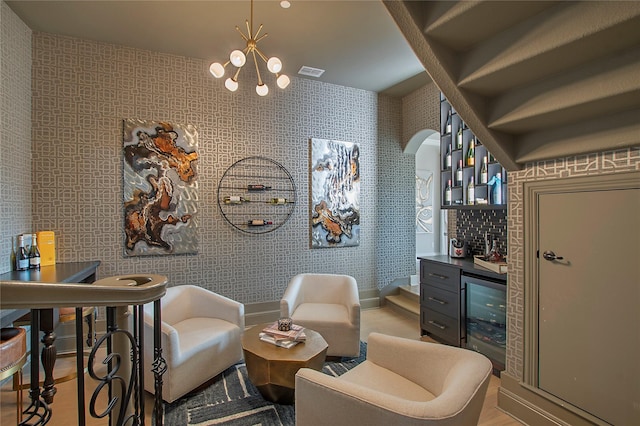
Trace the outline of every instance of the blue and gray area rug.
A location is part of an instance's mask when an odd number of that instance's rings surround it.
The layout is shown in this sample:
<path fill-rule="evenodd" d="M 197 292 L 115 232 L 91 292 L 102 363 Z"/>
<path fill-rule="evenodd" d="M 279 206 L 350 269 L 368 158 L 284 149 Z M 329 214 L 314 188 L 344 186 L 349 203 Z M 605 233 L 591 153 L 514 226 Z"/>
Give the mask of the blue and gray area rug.
<path fill-rule="evenodd" d="M 295 407 L 291 405 L 280 405 L 265 400 L 254 385 L 249 380 L 244 362 L 239 363 L 227 369 L 213 381 L 211 385 L 201 390 L 190 394 L 170 404 L 165 404 L 165 413 L 164 424 L 170 426 L 206 426 L 210 425 L 243 426 L 257 425 L 270 426 L 295 426 Z M 328 375 L 339 376 L 362 362 L 366 357 L 366 343 L 361 342 L 360 356 L 355 358 L 343 358 L 337 361 L 325 363 L 322 371 Z"/>

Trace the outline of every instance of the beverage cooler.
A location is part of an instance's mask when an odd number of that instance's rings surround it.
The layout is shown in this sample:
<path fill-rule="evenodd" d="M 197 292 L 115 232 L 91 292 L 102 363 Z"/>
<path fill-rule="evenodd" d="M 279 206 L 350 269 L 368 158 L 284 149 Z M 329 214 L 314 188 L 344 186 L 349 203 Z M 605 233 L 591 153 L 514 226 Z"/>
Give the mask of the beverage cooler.
<path fill-rule="evenodd" d="M 505 364 L 506 342 L 506 283 L 464 275 L 460 278 L 464 281 L 465 294 L 466 347 L 481 353 L 489 358 L 498 372 L 504 370 Z"/>

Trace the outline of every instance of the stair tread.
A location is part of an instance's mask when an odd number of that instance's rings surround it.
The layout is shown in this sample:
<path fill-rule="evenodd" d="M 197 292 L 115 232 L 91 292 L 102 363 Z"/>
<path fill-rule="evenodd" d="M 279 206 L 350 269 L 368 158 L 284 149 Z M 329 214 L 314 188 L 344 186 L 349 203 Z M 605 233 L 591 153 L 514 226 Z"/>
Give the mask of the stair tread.
<path fill-rule="evenodd" d="M 419 315 L 420 313 L 420 307 L 419 303 L 401 295 L 389 295 L 384 298 L 390 302 L 414 314 Z"/>

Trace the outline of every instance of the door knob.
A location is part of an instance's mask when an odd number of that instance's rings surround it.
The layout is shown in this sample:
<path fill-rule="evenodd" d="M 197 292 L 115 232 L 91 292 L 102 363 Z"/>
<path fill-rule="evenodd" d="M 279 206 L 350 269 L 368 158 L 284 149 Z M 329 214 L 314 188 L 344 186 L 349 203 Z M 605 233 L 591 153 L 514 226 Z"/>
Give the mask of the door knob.
<path fill-rule="evenodd" d="M 543 258 L 546 260 L 551 261 L 557 260 L 561 260 L 564 258 L 561 256 L 556 256 L 556 254 L 552 251 L 545 251 L 543 254 Z"/>

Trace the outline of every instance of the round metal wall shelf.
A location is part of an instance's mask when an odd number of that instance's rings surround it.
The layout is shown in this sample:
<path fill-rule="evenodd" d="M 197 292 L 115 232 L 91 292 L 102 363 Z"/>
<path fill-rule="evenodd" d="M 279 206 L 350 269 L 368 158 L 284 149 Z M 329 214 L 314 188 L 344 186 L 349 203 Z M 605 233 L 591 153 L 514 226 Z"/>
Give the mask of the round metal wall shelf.
<path fill-rule="evenodd" d="M 296 188 L 291 174 L 280 164 L 273 160 L 262 157 L 247 157 L 232 164 L 224 173 L 219 183 L 217 198 L 219 208 L 225 220 L 235 228 L 242 232 L 252 234 L 262 234 L 274 231 L 284 224 L 292 214 L 296 200 Z"/>

